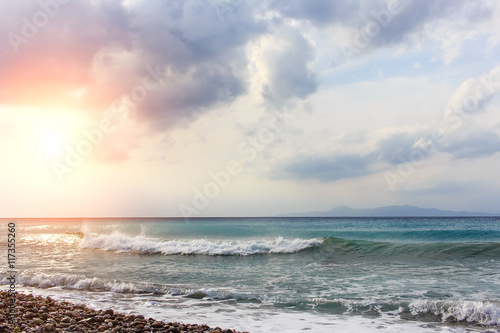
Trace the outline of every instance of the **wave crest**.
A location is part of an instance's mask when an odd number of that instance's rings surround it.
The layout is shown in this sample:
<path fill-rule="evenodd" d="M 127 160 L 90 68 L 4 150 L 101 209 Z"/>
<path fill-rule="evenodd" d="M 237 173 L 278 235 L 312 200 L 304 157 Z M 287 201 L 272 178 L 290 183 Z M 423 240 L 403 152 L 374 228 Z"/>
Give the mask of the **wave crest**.
<path fill-rule="evenodd" d="M 239 255 L 241 256 L 259 254 L 279 254 L 294 253 L 309 248 L 319 246 L 324 242 L 320 239 L 288 239 L 280 237 L 270 240 L 234 241 L 219 241 L 203 239 L 187 240 L 175 240 L 165 241 L 141 236 L 129 236 L 118 232 L 114 232 L 110 234 L 86 234 L 83 239 L 80 245 L 83 248 L 119 252 L 146 254 L 179 255 L 208 255 L 212 256 L 221 255 Z"/>
<path fill-rule="evenodd" d="M 21 272 L 16 276 L 16 281 L 19 285 L 44 289 L 52 288 L 56 287 L 68 290 L 78 290 L 98 292 L 128 293 L 131 294 L 153 294 L 162 295 L 167 294 L 173 296 L 183 296 L 187 298 L 201 299 L 204 298 L 221 300 L 230 299 L 241 299 L 248 300 L 255 299 L 256 296 L 224 290 L 198 289 L 187 288 L 184 286 L 173 286 L 160 284 L 128 282 L 117 280 L 111 280 L 75 274 L 59 273 L 50 274 L 39 272 Z M 0 285 L 7 285 L 10 283 L 6 277 L 0 279 Z"/>
<path fill-rule="evenodd" d="M 66 289 L 77 290 L 100 291 L 109 291 L 119 293 L 140 293 L 155 292 L 156 288 L 149 286 L 141 286 L 131 283 L 113 280 L 105 280 L 94 277 L 92 278 L 80 275 L 60 273 L 53 274 L 39 273 L 30 273 L 22 272 L 17 277 L 17 282 L 25 286 L 44 288 L 60 287 Z M 0 282 L 2 284 L 7 284 L 7 278 L 3 278 Z"/>
<path fill-rule="evenodd" d="M 411 312 L 414 316 L 429 314 L 442 317 L 442 321 L 451 321 L 472 323 L 489 326 L 492 325 L 500 325 L 500 302 L 484 301 L 452 300 L 441 301 L 443 300 L 414 300 L 409 306 Z"/>

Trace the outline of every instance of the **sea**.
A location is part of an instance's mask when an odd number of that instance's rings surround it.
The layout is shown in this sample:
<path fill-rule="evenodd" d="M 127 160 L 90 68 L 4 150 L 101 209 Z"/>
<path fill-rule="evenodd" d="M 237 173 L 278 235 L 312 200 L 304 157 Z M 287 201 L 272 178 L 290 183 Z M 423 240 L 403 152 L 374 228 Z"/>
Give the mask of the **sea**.
<path fill-rule="evenodd" d="M 16 290 L 81 304 L 97 309 L 109 308 L 128 314 L 140 314 L 164 321 L 204 324 L 254 333 L 269 332 L 500 332 L 500 217 L 291 218 L 274 217 L 270 218 L 206 218 L 186 219 L 178 218 L 34 219 L 0 219 L 0 240 L 3 262 L 0 266 L 0 289 L 9 289 L 7 258 L 8 225 L 15 226 L 15 258 Z"/>

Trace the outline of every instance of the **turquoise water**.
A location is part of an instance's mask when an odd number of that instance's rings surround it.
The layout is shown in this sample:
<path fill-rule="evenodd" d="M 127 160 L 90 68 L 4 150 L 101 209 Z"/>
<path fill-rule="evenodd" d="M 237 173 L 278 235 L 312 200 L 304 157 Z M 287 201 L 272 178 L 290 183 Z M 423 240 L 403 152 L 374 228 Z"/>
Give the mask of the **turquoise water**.
<path fill-rule="evenodd" d="M 18 241 L 19 288 L 99 305 L 109 304 L 125 311 L 149 312 L 157 317 L 183 316 L 211 321 L 216 325 L 265 332 L 266 328 L 255 321 L 260 317 L 279 318 L 279 325 L 298 320 L 288 331 L 307 329 L 328 332 L 338 320 L 363 332 L 361 321 L 368 320 L 408 331 L 464 330 L 469 331 L 500 331 L 500 218 L 481 217 L 477 218 L 218 218 L 186 220 L 180 219 L 136 219 L 2 220 L 2 232 L 7 231 L 6 223 L 14 221 L 17 225 Z"/>

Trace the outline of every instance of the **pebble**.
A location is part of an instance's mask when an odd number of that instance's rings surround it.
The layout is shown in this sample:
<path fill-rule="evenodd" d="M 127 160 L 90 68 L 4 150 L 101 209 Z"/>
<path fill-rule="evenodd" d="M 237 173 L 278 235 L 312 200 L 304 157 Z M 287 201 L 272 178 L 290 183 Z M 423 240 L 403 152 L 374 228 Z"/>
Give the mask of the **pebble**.
<path fill-rule="evenodd" d="M 39 318 L 35 318 L 34 317 L 33 322 L 35 325 L 39 325 L 43 324 L 43 320 Z"/>
<path fill-rule="evenodd" d="M 16 293 L 16 305 L 20 305 L 16 313 L 17 326 L 0 320 L 0 333 L 7 332 L 23 332 L 27 333 L 38 332 L 74 332 L 89 333 L 93 332 L 124 333 L 154 332 L 177 333 L 249 333 L 247 332 L 239 332 L 228 329 L 224 330 L 218 327 L 212 328 L 206 325 L 186 324 L 175 322 L 168 323 L 151 318 L 147 319 L 142 315 L 128 315 L 116 313 L 111 309 L 101 310 L 92 310 L 81 304 L 74 304 L 64 301 L 59 302 L 49 297 L 45 298 L 28 294 Z M 6 305 L 11 301 L 7 291 L 0 291 L 0 318 L 9 318 L 9 309 Z"/>

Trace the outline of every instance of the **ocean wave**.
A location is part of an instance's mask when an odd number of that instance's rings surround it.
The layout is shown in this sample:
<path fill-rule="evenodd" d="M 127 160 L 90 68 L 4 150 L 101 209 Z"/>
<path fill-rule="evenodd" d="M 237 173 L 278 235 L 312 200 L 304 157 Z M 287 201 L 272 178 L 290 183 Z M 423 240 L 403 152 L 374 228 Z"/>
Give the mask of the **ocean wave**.
<path fill-rule="evenodd" d="M 320 248 L 337 256 L 355 256 L 385 258 L 435 258 L 459 260 L 469 258 L 473 258 L 496 261 L 500 256 L 500 243 L 489 242 L 481 243 L 446 243 L 442 242 L 422 243 L 411 243 L 345 239 L 335 237 L 315 238 L 307 239 L 278 237 L 273 239 L 245 240 L 224 240 L 202 239 L 178 240 L 166 240 L 147 237 L 142 234 L 135 236 L 126 235 L 117 231 L 105 234 L 84 232 L 73 234 L 83 238 L 80 244 L 81 248 L 118 252 L 146 254 L 179 255 L 242 256 L 260 254 L 289 254 L 315 248 Z"/>
<path fill-rule="evenodd" d="M 332 237 L 326 237 L 323 246 L 325 250 L 333 252 L 338 255 L 350 255 L 368 257 L 390 258 L 397 257 L 401 258 L 410 257 L 422 258 L 429 257 L 433 258 L 452 259 L 478 258 L 496 260 L 500 257 L 500 243 L 491 242 L 479 243 L 436 242 L 420 243 L 414 243 L 362 240 L 355 240 Z"/>
<path fill-rule="evenodd" d="M 442 321 L 463 322 L 488 326 L 495 326 L 500 325 L 500 302 L 484 301 L 454 300 L 448 300 L 444 301 L 440 300 L 414 300 L 409 306 L 411 313 L 416 316 L 431 314 L 442 318 Z"/>
<path fill-rule="evenodd" d="M 281 237 L 270 240 L 234 241 L 220 241 L 203 239 L 187 240 L 162 240 L 145 237 L 141 235 L 137 236 L 129 236 L 118 232 L 114 232 L 110 234 L 86 234 L 79 246 L 88 249 L 95 249 L 109 251 L 130 253 L 149 254 L 176 255 L 180 254 L 185 255 L 208 255 L 212 256 L 221 255 L 237 255 L 242 256 L 260 254 L 281 254 L 294 253 L 309 248 L 319 246 L 324 242 L 320 239 L 288 239 Z"/>
<path fill-rule="evenodd" d="M 225 300 L 229 299 L 242 300 L 256 300 L 257 296 L 223 290 L 199 289 L 157 284 L 128 282 L 116 280 L 111 280 L 94 277 L 88 277 L 83 275 L 60 273 L 49 274 L 40 272 L 28 272 L 24 271 L 19 273 L 16 277 L 16 283 L 21 286 L 45 289 L 57 287 L 62 289 L 98 292 L 111 292 L 116 293 L 169 295 L 174 296 L 181 296 L 194 299 L 202 299 Z M 0 285 L 6 285 L 10 284 L 4 272 L 5 277 L 0 280 Z"/>
<path fill-rule="evenodd" d="M 39 273 L 33 273 L 21 272 L 16 277 L 16 282 L 23 286 L 36 287 L 44 289 L 55 287 L 60 287 L 64 289 L 94 291 L 109 291 L 119 293 L 164 293 L 157 286 L 140 285 L 114 280 L 109 280 L 92 277 L 88 277 L 81 275 L 58 273 L 53 274 Z M 7 277 L 4 277 L 0 282 L 0 284 L 8 284 Z"/>
<path fill-rule="evenodd" d="M 490 326 L 500 326 L 500 302 L 487 300 L 469 300 L 451 299 L 443 300 L 421 299 L 408 300 L 398 299 L 363 299 L 359 300 L 345 299 L 329 299 L 317 298 L 308 301 L 309 304 L 313 304 L 315 310 L 341 314 L 363 314 L 380 315 L 384 313 L 394 315 L 398 315 L 402 318 L 409 320 L 432 322 L 452 322 L 458 324 Z"/>

